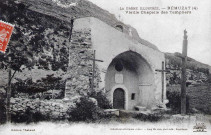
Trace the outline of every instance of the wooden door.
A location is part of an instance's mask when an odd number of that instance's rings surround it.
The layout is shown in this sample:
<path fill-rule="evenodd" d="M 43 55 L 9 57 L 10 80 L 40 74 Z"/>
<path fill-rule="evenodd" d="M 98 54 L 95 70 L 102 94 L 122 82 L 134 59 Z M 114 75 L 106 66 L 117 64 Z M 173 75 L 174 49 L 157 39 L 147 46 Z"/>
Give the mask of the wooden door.
<path fill-rule="evenodd" d="M 115 89 L 115 90 L 113 94 L 113 108 L 116 109 L 124 109 L 125 107 L 125 93 L 123 89 L 119 88 Z"/>

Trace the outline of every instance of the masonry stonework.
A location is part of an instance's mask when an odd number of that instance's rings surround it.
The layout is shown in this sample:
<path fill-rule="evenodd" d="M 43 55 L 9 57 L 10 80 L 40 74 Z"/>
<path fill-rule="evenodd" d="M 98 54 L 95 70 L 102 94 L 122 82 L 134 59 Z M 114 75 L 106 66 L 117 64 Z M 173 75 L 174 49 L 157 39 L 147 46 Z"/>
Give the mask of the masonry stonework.
<path fill-rule="evenodd" d="M 34 99 L 16 98 L 11 98 L 11 114 L 13 114 L 20 113 L 18 114 L 24 113 L 22 114 L 26 113 L 27 109 L 28 109 L 32 112 L 39 112 L 42 114 L 51 118 L 58 119 L 67 119 L 70 117 L 66 114 L 68 113 L 68 109 L 73 108 L 74 104 L 70 102 L 66 102 L 65 100 L 59 99 L 46 100 Z"/>
<path fill-rule="evenodd" d="M 99 83 L 99 89 L 103 89 L 107 94 L 109 99 L 113 104 L 113 89 L 118 88 L 116 83 L 112 85 L 105 82 L 107 81 L 106 77 L 109 73 L 109 66 L 114 59 L 119 55 L 124 53 L 129 56 L 129 52 L 136 53 L 141 60 L 136 62 L 140 65 L 138 70 L 139 74 L 136 91 L 140 98 L 136 103 L 132 103 L 130 100 L 131 95 L 133 90 L 129 87 L 134 83 L 129 80 L 129 85 L 125 87 L 125 84 L 122 84 L 122 87 L 127 95 L 126 94 L 125 101 L 125 109 L 133 110 L 136 105 L 144 106 L 150 109 L 159 105 L 163 106 L 166 103 L 162 103 L 161 99 L 162 95 L 161 77 L 161 73 L 154 71 L 162 68 L 162 62 L 165 62 L 164 54 L 158 50 L 147 46 L 134 39 L 129 35 L 123 33 L 101 21 L 95 18 L 89 17 L 85 18 L 81 18 L 74 21 L 74 30 L 81 30 L 89 28 L 91 29 L 91 45 L 92 43 L 91 49 L 96 51 L 96 58 L 105 61 L 97 64 L 99 68 L 101 81 Z M 164 100 L 166 100 L 166 88 L 164 85 Z M 165 86 L 165 80 L 163 80 L 164 84 Z M 151 73 L 151 77 L 147 77 L 150 75 Z M 112 80 L 109 77 L 108 80 Z M 134 56 L 130 59 L 135 58 Z"/>
<path fill-rule="evenodd" d="M 92 61 L 85 59 L 83 58 L 92 58 L 93 56 L 93 51 L 91 48 L 92 43 L 91 40 L 91 29 L 87 28 L 88 29 L 83 29 L 77 30 L 73 29 L 72 37 L 70 47 L 69 53 L 70 55 L 69 59 L 68 76 L 66 83 L 65 93 L 65 97 L 71 99 L 75 97 L 76 96 L 83 95 L 87 95 L 87 91 L 88 93 L 90 89 L 91 78 L 92 74 Z M 96 67 L 96 76 L 95 80 L 97 81 L 95 83 L 96 87 L 95 85 L 96 89 L 98 85 L 98 82 L 100 82 L 100 78 Z"/>

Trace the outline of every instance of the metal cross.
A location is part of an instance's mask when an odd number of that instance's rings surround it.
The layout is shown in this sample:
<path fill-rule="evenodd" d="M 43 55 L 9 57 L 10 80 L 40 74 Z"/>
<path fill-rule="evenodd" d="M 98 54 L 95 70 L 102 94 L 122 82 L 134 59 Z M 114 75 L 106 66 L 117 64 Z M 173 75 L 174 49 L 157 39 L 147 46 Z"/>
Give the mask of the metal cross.
<path fill-rule="evenodd" d="M 94 91 L 94 85 L 95 71 L 95 64 L 96 60 L 98 62 L 103 62 L 103 60 L 101 60 L 95 59 L 95 54 L 96 50 L 94 50 L 94 53 L 93 58 L 83 58 L 81 59 L 92 60 L 93 61 L 93 65 L 92 72 L 93 70 L 92 75 L 91 88 L 92 91 Z"/>
<path fill-rule="evenodd" d="M 164 99 L 164 73 L 167 72 L 171 72 L 169 70 L 165 70 L 164 66 L 164 62 L 162 62 L 162 69 L 160 70 L 161 69 L 157 69 L 154 71 L 161 72 L 162 84 L 162 103 Z"/>

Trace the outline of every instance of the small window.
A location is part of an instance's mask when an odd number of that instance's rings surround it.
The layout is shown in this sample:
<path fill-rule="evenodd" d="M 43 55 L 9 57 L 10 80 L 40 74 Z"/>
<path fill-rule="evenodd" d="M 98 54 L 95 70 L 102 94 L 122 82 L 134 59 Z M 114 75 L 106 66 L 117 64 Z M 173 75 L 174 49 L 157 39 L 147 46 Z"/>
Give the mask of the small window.
<path fill-rule="evenodd" d="M 123 65 L 121 61 L 117 61 L 117 63 L 115 65 L 115 69 L 120 72 L 121 71 L 123 70 Z"/>
<path fill-rule="evenodd" d="M 131 98 L 131 100 L 135 100 L 135 93 L 132 93 Z"/>

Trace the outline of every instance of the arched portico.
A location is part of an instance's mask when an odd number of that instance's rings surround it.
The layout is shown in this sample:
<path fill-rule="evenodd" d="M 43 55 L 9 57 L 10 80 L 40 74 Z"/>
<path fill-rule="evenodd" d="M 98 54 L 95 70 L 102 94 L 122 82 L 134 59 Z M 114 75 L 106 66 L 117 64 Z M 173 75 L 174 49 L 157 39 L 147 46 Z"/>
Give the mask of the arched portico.
<path fill-rule="evenodd" d="M 152 105 L 154 100 L 155 90 L 154 84 L 155 84 L 153 72 L 148 62 L 139 54 L 135 52 L 131 51 L 126 51 L 116 56 L 112 61 L 109 66 L 107 70 L 105 81 L 105 87 L 106 91 L 110 91 L 109 93 L 112 104 L 114 105 L 114 92 L 117 88 L 121 88 L 125 92 L 124 97 L 125 95 L 125 109 L 128 110 L 133 110 L 135 106 L 139 105 L 148 107 L 149 109 Z"/>

